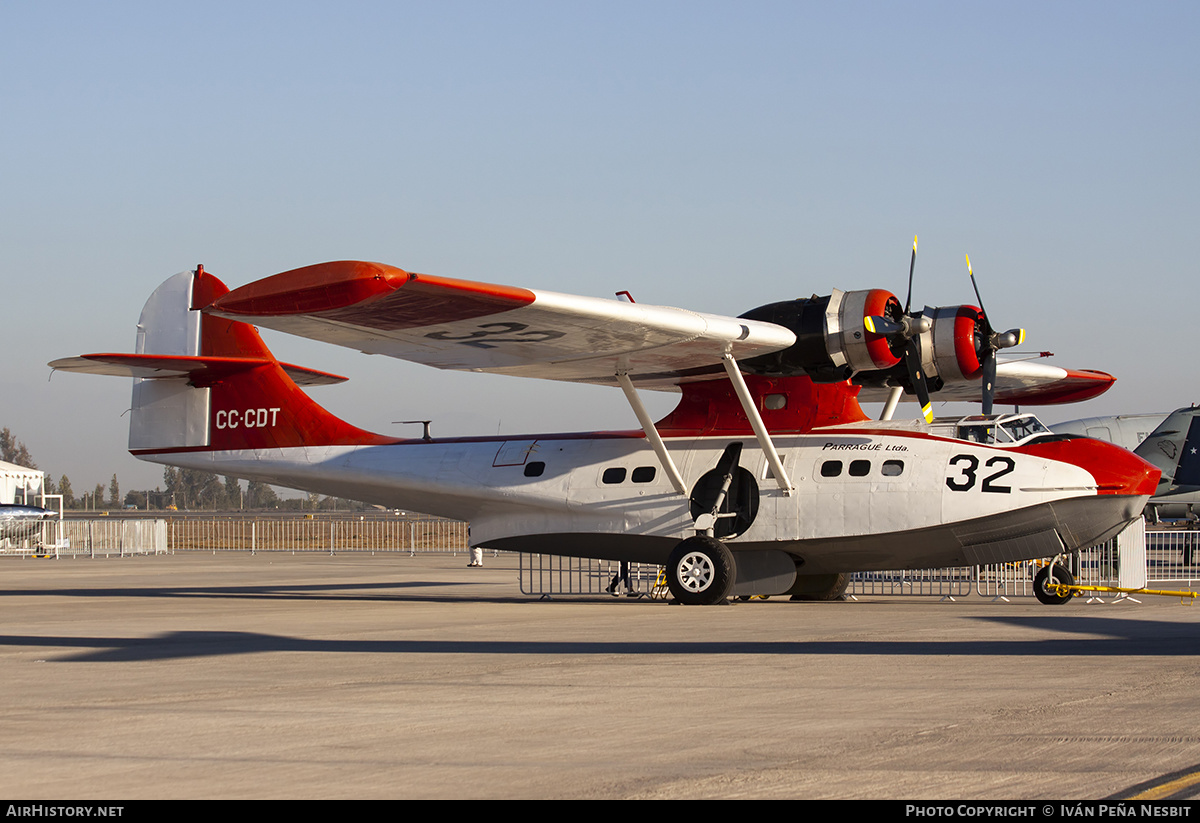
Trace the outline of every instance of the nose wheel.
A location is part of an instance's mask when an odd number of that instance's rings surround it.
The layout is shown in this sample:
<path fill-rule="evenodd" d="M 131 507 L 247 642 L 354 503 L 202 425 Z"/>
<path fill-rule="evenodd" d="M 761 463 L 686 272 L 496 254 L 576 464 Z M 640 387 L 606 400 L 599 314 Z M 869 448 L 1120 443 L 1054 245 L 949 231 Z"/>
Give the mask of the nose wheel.
<path fill-rule="evenodd" d="M 686 605 L 712 605 L 725 600 L 732 589 L 736 575 L 736 567 L 732 554 L 722 542 L 712 537 L 700 535 L 681 541 L 670 554 L 666 567 L 668 586 L 675 599 Z"/>
<path fill-rule="evenodd" d="M 1058 586 L 1072 586 L 1075 582 L 1073 576 L 1064 568 L 1056 564 L 1041 568 L 1034 577 L 1034 594 L 1040 602 L 1047 605 L 1060 605 L 1069 601 L 1072 596 L 1072 591 L 1060 592 Z M 1053 579 L 1050 578 L 1053 571 Z"/>

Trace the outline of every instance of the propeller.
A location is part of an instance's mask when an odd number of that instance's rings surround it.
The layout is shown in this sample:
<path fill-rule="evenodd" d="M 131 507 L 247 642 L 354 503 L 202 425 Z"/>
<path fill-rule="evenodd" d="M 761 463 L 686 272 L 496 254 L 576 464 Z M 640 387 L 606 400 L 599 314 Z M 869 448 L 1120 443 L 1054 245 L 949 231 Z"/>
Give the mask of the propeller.
<path fill-rule="evenodd" d="M 927 423 L 932 421 L 932 407 L 927 380 L 922 369 L 919 336 L 931 329 L 930 320 L 923 315 L 915 317 L 910 313 L 913 279 L 917 249 L 917 238 L 915 235 L 910 263 L 908 290 L 904 307 L 899 317 L 871 316 L 864 318 L 864 325 L 867 331 L 887 338 L 893 351 L 902 346 L 903 350 L 902 357 L 913 389 L 921 406 L 921 412 Z"/>
<path fill-rule="evenodd" d="M 987 415 L 992 414 L 997 366 L 996 354 L 1000 349 L 1013 347 L 1021 344 L 1025 337 L 1025 330 L 1020 328 L 1011 329 L 1005 332 L 997 332 L 993 330 L 974 277 L 969 255 L 965 255 L 969 274 L 979 305 L 982 324 L 982 328 L 977 326 L 977 333 L 980 337 L 977 342 L 977 349 L 981 355 L 982 379 L 982 414 Z"/>

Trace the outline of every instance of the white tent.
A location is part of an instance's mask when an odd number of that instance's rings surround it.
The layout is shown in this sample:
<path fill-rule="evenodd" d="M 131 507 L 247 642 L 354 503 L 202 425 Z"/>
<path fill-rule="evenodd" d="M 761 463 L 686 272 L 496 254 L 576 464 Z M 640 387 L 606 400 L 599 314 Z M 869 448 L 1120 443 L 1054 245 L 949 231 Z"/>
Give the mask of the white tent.
<path fill-rule="evenodd" d="M 44 472 L 19 466 L 11 463 L 0 461 L 0 504 L 10 504 L 18 502 L 16 498 L 18 492 L 22 494 L 20 502 L 26 502 L 29 495 L 37 495 L 43 489 Z"/>

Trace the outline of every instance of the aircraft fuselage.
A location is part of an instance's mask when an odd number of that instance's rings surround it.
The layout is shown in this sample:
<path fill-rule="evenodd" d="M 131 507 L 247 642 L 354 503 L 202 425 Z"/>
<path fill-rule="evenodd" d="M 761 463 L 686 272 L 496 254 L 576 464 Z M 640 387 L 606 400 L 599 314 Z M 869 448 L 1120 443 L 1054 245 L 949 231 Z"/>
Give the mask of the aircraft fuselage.
<path fill-rule="evenodd" d="M 851 426 L 774 438 L 795 489 L 780 490 L 752 437 L 681 437 L 665 441 L 691 495 L 687 498 L 675 491 L 641 433 L 417 440 L 385 445 L 329 446 L 139 454 L 145 459 L 243 477 L 470 521 L 472 544 L 502 549 L 661 563 L 679 541 L 696 533 L 696 515 L 709 506 L 702 480 L 733 440 L 745 444 L 726 525 L 719 523 L 717 534 L 734 553 L 781 549 L 802 563 L 802 573 L 960 565 L 1013 560 L 1056 553 L 1105 539 L 1115 516 L 1132 519 L 1145 501 L 1141 495 L 1103 493 L 1114 484 L 1100 474 L 1119 474 L 1125 492 L 1148 467 L 1137 459 L 1113 466 L 1109 452 L 1125 452 L 1095 441 L 1072 440 L 1072 462 L 1054 458 L 1068 443 L 994 446 L 915 433 Z M 1094 467 L 1078 457 L 1084 441 L 1097 453 Z"/>

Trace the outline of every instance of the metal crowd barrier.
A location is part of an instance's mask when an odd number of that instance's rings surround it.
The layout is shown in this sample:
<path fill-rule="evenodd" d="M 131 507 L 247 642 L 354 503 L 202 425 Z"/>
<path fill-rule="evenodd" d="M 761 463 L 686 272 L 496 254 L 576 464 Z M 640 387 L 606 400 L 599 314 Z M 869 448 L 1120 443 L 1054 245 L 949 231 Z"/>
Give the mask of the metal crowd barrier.
<path fill-rule="evenodd" d="M 32 556 L 72 557 L 122 556 L 138 554 L 155 554 L 168 552 L 167 523 L 165 519 L 99 519 L 40 522 L 37 532 L 18 540 L 8 539 L 0 541 L 0 554 Z"/>
<path fill-rule="evenodd" d="M 846 595 L 906 595 L 919 594 L 949 598 L 964 597 L 971 593 L 976 581 L 974 567 L 960 568 L 867 572 L 853 574 Z"/>
<path fill-rule="evenodd" d="M 518 570 L 520 590 L 523 594 L 547 597 L 562 594 L 599 594 L 647 596 L 664 596 L 666 585 L 659 580 L 659 566 L 629 562 L 626 580 L 621 579 L 622 564 L 616 561 L 596 560 L 551 555 L 520 553 Z"/>
<path fill-rule="evenodd" d="M 1191 530 L 1150 531 L 1146 532 L 1147 577 L 1150 582 L 1177 581 L 1185 581 L 1189 586 L 1200 577 L 1200 532 Z"/>
<path fill-rule="evenodd" d="M 268 518 L 233 516 L 174 516 L 167 518 L 113 518 L 71 519 L 42 523 L 39 531 L 24 538 L 0 541 L 0 555 L 101 556 L 193 551 L 306 552 L 336 553 L 376 552 L 461 554 L 468 550 L 469 524 L 442 519 L 415 519 L 368 515 Z M 1146 530 L 1140 522 L 1110 542 L 1076 553 L 1064 561 L 1080 585 L 1142 587 L 1168 582 L 1189 587 L 1200 578 L 1200 530 Z M 973 594 L 990 599 L 1033 596 L 1033 577 L 1046 560 L 980 567 L 859 573 L 851 577 L 847 595 L 910 595 L 956 598 Z M 528 595 L 577 594 L 606 594 L 621 571 L 621 563 L 545 555 L 519 555 L 519 590 Z M 620 593 L 662 595 L 658 566 L 631 563 L 628 582 L 619 587 Z"/>
<path fill-rule="evenodd" d="M 1103 544 L 1070 555 L 1059 561 L 1067 566 L 1079 585 L 1137 588 L 1165 582 L 1189 587 L 1200 578 L 1200 531 L 1167 530 L 1146 530 L 1144 521 L 1136 521 L 1124 533 Z M 847 596 L 910 595 L 953 599 L 975 595 L 992 600 L 1034 596 L 1033 579 L 1049 559 L 978 567 L 867 572 L 852 574 Z M 521 592 L 536 595 L 605 593 L 619 563 L 542 555 L 521 555 Z M 639 592 L 653 592 L 657 566 L 641 566 L 634 589 Z"/>
<path fill-rule="evenodd" d="M 39 524 L 36 532 L 20 539 L 0 541 L 0 554 L 44 556 L 98 556 L 197 551 L 302 552 L 342 553 L 361 552 L 451 553 L 458 554 L 467 551 L 469 527 L 465 522 L 435 519 L 403 519 L 372 517 L 267 519 L 250 517 L 197 517 L 148 518 L 119 517 L 49 521 Z"/>
<path fill-rule="evenodd" d="M 347 518 L 305 518 L 283 519 L 235 518 L 179 518 L 170 521 L 169 545 L 174 552 L 197 551 L 301 552 L 344 553 L 406 552 L 411 556 L 420 553 L 462 553 L 468 549 L 469 524 L 463 522 L 437 519 L 395 519 L 371 517 Z"/>

